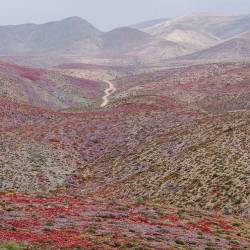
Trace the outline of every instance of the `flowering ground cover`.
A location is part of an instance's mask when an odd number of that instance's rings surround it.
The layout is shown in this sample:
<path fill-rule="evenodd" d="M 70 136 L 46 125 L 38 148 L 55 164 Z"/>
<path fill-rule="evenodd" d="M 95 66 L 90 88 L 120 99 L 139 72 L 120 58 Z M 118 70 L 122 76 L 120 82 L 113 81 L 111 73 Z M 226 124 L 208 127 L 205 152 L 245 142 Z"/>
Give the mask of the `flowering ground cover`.
<path fill-rule="evenodd" d="M 63 75 L 57 71 L 34 70 L 12 65 L 0 64 L 0 230 L 0 249 L 4 249 L 11 245 L 20 249 L 205 249 L 250 249 L 249 204 L 250 197 L 249 186 L 249 156 L 250 114 L 248 110 L 249 96 L 249 64 L 218 64 L 194 66 L 186 68 L 166 70 L 113 80 L 117 90 L 105 108 L 100 108 L 102 93 L 104 89 L 102 83 Z M 78 106 L 78 95 L 80 90 L 84 90 L 82 97 L 92 100 L 88 105 Z M 48 93 L 55 95 L 52 99 Z M 96 68 L 91 66 L 92 72 Z"/>
<path fill-rule="evenodd" d="M 237 218 L 229 217 L 224 217 L 218 214 L 204 212 L 192 210 L 180 210 L 163 206 L 158 206 L 145 203 L 139 199 L 133 203 L 120 200 L 118 201 L 111 200 L 105 204 L 100 198 L 92 199 L 81 197 L 64 196 L 54 194 L 49 196 L 27 195 L 15 193 L 1 193 L 1 211 L 0 241 L 13 241 L 18 243 L 26 249 L 147 249 L 193 249 L 197 248 L 212 249 L 247 249 L 250 241 L 250 234 L 249 236 L 250 225 Z"/>

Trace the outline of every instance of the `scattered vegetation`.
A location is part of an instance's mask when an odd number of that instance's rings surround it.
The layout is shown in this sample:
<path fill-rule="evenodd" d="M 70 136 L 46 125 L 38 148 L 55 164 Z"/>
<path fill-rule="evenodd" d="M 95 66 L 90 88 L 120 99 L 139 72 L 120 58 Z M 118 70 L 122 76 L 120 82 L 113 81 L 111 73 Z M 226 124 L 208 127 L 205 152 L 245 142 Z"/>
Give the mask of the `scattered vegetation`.
<path fill-rule="evenodd" d="M 98 101 L 91 106 L 75 104 L 82 98 L 87 98 L 91 104 L 93 100 L 100 100 L 94 95 L 104 90 L 101 83 L 85 81 L 46 71 L 37 71 L 10 68 L 10 79 L 6 76 L 8 65 L 0 67 L 1 84 L 0 89 L 0 179 L 1 213 L 0 242 L 16 241 L 17 248 L 25 242 L 45 249 L 49 243 L 57 249 L 90 249 L 96 244 L 104 249 L 121 248 L 151 249 L 157 247 L 161 249 L 167 245 L 187 250 L 190 245 L 201 246 L 205 249 L 243 249 L 249 246 L 249 223 L 241 218 L 249 216 L 249 178 L 250 168 L 248 143 L 250 132 L 250 114 L 247 110 L 250 90 L 248 82 L 250 78 L 249 64 L 240 64 L 227 63 L 195 66 L 161 71 L 118 79 L 114 82 L 118 90 L 105 110 L 100 110 Z M 18 91 L 14 76 L 20 78 L 19 86 L 37 86 L 45 88 L 45 93 L 64 92 L 60 99 L 46 99 L 42 95 L 38 107 L 32 106 L 36 100 L 26 100 L 27 95 Z M 71 92 L 76 85 L 81 97 Z M 54 84 L 56 89 L 46 89 Z M 6 91 L 9 83 L 11 92 Z M 56 111 L 58 107 L 65 112 Z"/>

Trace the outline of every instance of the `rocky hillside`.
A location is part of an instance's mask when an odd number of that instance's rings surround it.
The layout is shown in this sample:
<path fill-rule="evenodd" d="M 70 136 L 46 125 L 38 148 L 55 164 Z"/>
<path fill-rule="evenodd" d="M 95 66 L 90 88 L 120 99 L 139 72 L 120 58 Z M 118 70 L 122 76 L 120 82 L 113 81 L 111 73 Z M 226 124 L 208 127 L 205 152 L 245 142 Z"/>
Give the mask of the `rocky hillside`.
<path fill-rule="evenodd" d="M 0 62 L 0 96 L 9 98 L 14 101 L 27 104 L 34 106 L 50 109 L 57 110 L 88 107 L 88 105 L 93 105 L 102 94 L 106 84 L 100 81 L 93 81 L 61 74 L 57 71 L 36 69 Z"/>

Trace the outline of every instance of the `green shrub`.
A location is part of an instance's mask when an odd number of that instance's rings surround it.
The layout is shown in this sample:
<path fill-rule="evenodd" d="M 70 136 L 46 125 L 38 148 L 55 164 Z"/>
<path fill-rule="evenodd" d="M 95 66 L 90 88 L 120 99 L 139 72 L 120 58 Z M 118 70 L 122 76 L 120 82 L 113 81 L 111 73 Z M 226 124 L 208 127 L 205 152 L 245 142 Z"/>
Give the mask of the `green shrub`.
<path fill-rule="evenodd" d="M 185 245 L 185 244 L 182 240 L 178 239 L 176 239 L 175 242 L 176 244 L 181 245 Z"/>
<path fill-rule="evenodd" d="M 95 234 L 96 232 L 96 227 L 95 227 L 91 225 L 90 225 L 87 230 L 87 232 L 91 234 Z"/>
<path fill-rule="evenodd" d="M 232 225 L 236 227 L 240 227 L 242 225 L 238 222 L 234 222 Z"/>
<path fill-rule="evenodd" d="M 241 243 L 237 240 L 234 240 L 234 239 L 229 242 L 232 244 L 239 245 Z"/>
<path fill-rule="evenodd" d="M 45 225 L 45 226 L 50 227 L 52 227 L 54 224 L 55 223 L 51 220 L 47 221 L 47 223 Z"/>
<path fill-rule="evenodd" d="M 223 232 L 220 228 L 218 228 L 217 226 L 215 233 L 218 237 L 219 236 L 224 233 Z"/>
<path fill-rule="evenodd" d="M 137 198 L 136 203 L 140 205 L 146 204 L 145 203 L 144 197 L 141 196 Z"/>
<path fill-rule="evenodd" d="M 180 218 L 184 218 L 185 210 L 181 209 L 179 209 L 177 213 L 179 217 Z"/>
<path fill-rule="evenodd" d="M 24 248 L 22 247 L 21 246 L 14 242 L 5 242 L 1 244 L 0 245 L 0 250 L 21 250 Z"/>

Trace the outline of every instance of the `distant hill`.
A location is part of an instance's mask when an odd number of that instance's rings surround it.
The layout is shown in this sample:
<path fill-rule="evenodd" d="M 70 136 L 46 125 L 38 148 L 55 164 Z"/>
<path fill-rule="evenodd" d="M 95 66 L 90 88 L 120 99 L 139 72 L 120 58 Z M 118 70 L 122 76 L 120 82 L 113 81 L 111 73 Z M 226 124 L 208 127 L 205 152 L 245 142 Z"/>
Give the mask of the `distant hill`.
<path fill-rule="evenodd" d="M 250 15 L 226 15 L 206 13 L 196 14 L 179 17 L 169 20 L 162 21 L 150 26 L 146 26 L 139 29 L 154 36 L 183 44 L 197 51 L 217 45 L 220 42 L 222 42 L 227 39 L 233 38 L 233 37 L 250 30 Z"/>
<path fill-rule="evenodd" d="M 195 14 L 179 17 L 156 24 L 156 25 L 144 28 L 143 31 L 147 32 L 154 35 L 161 34 L 165 30 L 170 28 L 176 25 L 181 25 L 187 27 L 196 29 L 201 30 L 221 39 L 226 39 L 246 31 L 250 29 L 250 15 L 227 15 L 208 13 L 198 13 Z"/>
<path fill-rule="evenodd" d="M 71 47 L 76 43 L 83 40 L 87 42 L 90 38 L 101 34 L 101 32 L 89 23 L 86 21 L 78 17 L 72 17 L 60 21 L 45 23 L 47 24 L 34 25 L 36 24 L 28 24 L 13 26 L 4 26 L 0 27 L 0 54 L 3 55 L 15 54 L 34 53 L 41 53 L 54 51 L 61 50 L 66 50 L 67 47 Z"/>
<path fill-rule="evenodd" d="M 250 60 L 250 41 L 249 39 L 239 38 L 234 38 L 229 40 L 212 47 L 183 57 L 182 58 L 190 60 L 224 60 L 228 59 L 229 60 L 244 59 L 249 58 Z"/>

